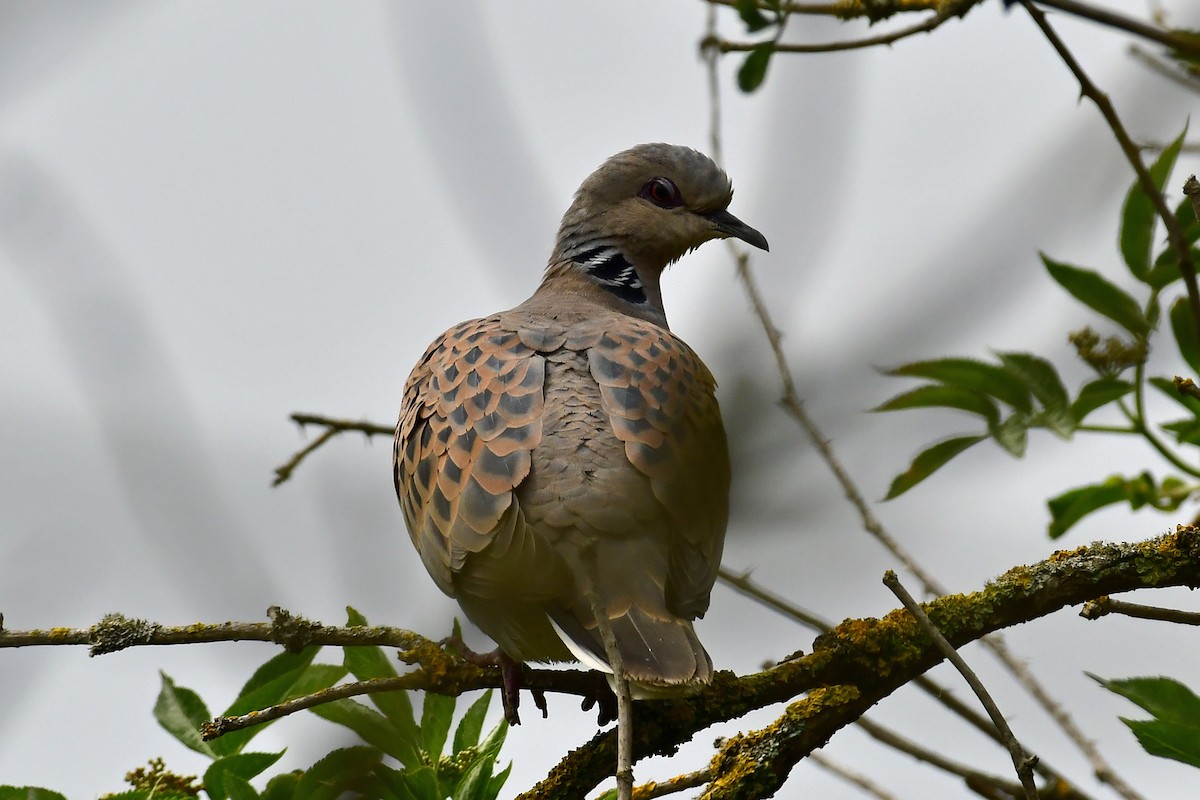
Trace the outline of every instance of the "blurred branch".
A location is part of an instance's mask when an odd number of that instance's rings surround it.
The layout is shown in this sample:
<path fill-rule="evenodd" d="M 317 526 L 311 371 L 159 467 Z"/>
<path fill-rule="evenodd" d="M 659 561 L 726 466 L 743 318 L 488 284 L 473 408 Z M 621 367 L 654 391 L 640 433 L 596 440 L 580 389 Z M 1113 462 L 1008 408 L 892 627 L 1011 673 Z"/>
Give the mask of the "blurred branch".
<path fill-rule="evenodd" d="M 955 15 L 952 14 L 935 13 L 923 22 L 888 33 L 862 39 L 817 43 L 791 43 L 777 42 L 773 48 L 775 52 L 786 53 L 824 53 L 866 48 L 876 46 L 888 45 L 913 35 L 932 31 Z M 714 49 L 721 53 L 750 51 L 756 49 L 762 42 L 736 42 L 713 36 L 704 38 L 699 44 L 702 49 Z"/>
<path fill-rule="evenodd" d="M 719 671 L 712 685 L 686 699 L 677 701 L 640 701 L 634 739 L 635 759 L 670 751 L 710 725 L 740 717 L 753 710 L 808 694 L 789 705 L 785 714 L 768 728 L 732 737 L 713 761 L 708 799 L 767 797 L 780 787 L 796 763 L 883 698 L 942 660 L 941 654 L 906 610 L 897 610 L 880 619 L 848 620 L 815 641 L 812 653 L 783 662 L 768 670 L 741 678 Z M 923 608 L 952 646 L 959 647 L 1004 627 L 1029 621 L 1098 596 L 1132 589 L 1200 584 L 1200 529 L 1181 526 L 1175 533 L 1136 544 L 1098 544 L 1058 553 L 1034 565 L 1012 569 L 976 593 L 938 598 Z M 610 729 L 566 756 L 540 784 L 521 796 L 526 799 L 582 796 L 610 775 L 615 758 L 615 735 Z"/>
<path fill-rule="evenodd" d="M 974 692 L 1000 734 L 1005 745 L 1009 750 L 1017 773 L 1028 800 L 1037 800 L 1038 792 L 1033 779 L 1032 767 L 1036 760 L 1027 754 L 982 682 L 952 645 L 946 640 L 938 628 L 925 613 L 921 607 L 903 586 L 894 571 L 887 570 L 882 581 L 896 596 L 917 621 L 922 629 L 942 654 L 959 672 Z"/>
<path fill-rule="evenodd" d="M 1200 78 L 1188 72 L 1176 68 L 1173 64 L 1135 44 L 1130 46 L 1129 51 L 1131 56 L 1153 71 L 1164 77 L 1177 83 L 1191 91 L 1200 93 Z M 1186 147 L 1195 147 L 1195 145 L 1190 145 Z"/>
<path fill-rule="evenodd" d="M 683 791 L 703 785 L 711 780 L 711 772 L 707 769 L 701 770 L 681 775 L 662 781 L 655 782 L 651 781 L 634 788 L 633 793 L 634 800 L 647 800 Z"/>
<path fill-rule="evenodd" d="M 1151 606 L 1120 601 L 1106 596 L 1085 603 L 1080 613 L 1081 617 L 1090 620 L 1095 620 L 1110 614 L 1118 614 L 1136 618 L 1170 622 L 1179 624 L 1200 625 L 1200 613 Z"/>
<path fill-rule="evenodd" d="M 829 772 L 839 777 L 845 781 L 859 787 L 867 794 L 880 800 L 895 800 L 895 796 L 889 793 L 866 776 L 840 764 L 821 753 L 815 752 L 808 756 L 810 760 Z"/>
<path fill-rule="evenodd" d="M 1068 48 L 1050 25 L 1044 13 L 1029 0 L 1019 0 L 1023 6 L 1079 83 L 1081 93 L 1095 104 L 1111 130 L 1126 158 L 1134 170 L 1142 189 L 1165 225 L 1171 247 L 1176 255 L 1181 275 L 1185 283 L 1198 343 L 1200 343 L 1200 288 L 1197 284 L 1196 269 L 1188 243 L 1178 222 L 1142 160 L 1137 147 L 1126 130 L 1108 96 L 1092 82 Z M 1192 54 L 1200 57 L 1200 46 L 1193 45 Z M 1073 0 L 1054 0 L 1055 3 L 1075 4 Z"/>
<path fill-rule="evenodd" d="M 857 0 L 848 0 L 836 3 L 775 3 L 759 0 L 755 4 L 759 10 L 833 17 L 844 20 L 863 18 L 876 22 L 898 14 L 930 11 L 937 12 L 926 24 L 936 18 L 963 17 L 984 0 Z M 1076 0 L 1036 0 L 1040 5 L 1157 43 L 1186 56 L 1200 57 L 1200 38 L 1187 32 L 1168 29 L 1094 5 Z M 705 0 L 710 4 L 738 7 L 738 0 Z M 797 49 L 790 52 L 821 52 L 848 47 L 828 47 L 824 50 Z M 775 49 L 788 53 L 788 46 L 780 45 Z M 890 44 L 886 39 L 872 44 Z M 753 49 L 751 45 L 732 49 Z M 923 31 L 913 30 L 904 35 Z M 856 44 L 860 47 L 869 44 Z"/>
<path fill-rule="evenodd" d="M 290 418 L 303 429 L 308 425 L 318 425 L 327 428 L 308 445 L 295 453 L 289 461 L 275 469 L 275 478 L 272 485 L 278 486 L 289 479 L 294 471 L 306 457 L 337 435 L 349 431 L 363 432 L 368 438 L 377 435 L 394 436 L 394 427 L 389 427 L 366 421 L 354 421 L 337 419 L 313 414 L 293 413 Z"/>

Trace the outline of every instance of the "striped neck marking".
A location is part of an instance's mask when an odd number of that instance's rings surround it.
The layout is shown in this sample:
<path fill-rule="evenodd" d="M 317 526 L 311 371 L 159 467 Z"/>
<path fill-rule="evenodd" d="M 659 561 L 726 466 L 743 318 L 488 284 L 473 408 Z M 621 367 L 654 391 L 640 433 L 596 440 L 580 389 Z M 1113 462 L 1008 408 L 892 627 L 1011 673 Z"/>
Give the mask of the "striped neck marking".
<path fill-rule="evenodd" d="M 644 304 L 648 302 L 642 283 L 635 268 L 617 248 L 609 246 L 600 246 L 588 250 L 571 258 L 575 263 L 580 264 L 595 281 L 624 301 L 634 304 Z"/>

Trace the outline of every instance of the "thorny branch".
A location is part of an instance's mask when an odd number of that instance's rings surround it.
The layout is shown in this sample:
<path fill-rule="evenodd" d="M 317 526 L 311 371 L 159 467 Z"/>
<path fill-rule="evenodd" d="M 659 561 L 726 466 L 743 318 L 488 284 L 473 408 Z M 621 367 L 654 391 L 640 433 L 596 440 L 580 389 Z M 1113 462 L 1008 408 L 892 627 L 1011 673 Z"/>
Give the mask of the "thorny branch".
<path fill-rule="evenodd" d="M 325 430 L 308 445 L 298 451 L 284 464 L 276 468 L 273 486 L 278 486 L 289 479 L 294 471 L 306 457 L 338 434 L 349 431 L 361 432 L 369 438 L 376 435 L 393 436 L 394 429 L 366 421 L 356 421 L 337 419 L 313 414 L 295 413 L 291 415 L 292 421 L 299 425 L 302 429 L 309 425 L 323 426 Z"/>

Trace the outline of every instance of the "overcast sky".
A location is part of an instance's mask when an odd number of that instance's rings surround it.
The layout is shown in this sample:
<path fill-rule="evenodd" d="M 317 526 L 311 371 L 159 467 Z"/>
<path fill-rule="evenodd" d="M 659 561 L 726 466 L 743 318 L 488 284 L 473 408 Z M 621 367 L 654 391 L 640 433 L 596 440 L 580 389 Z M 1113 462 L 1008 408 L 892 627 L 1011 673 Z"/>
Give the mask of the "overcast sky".
<path fill-rule="evenodd" d="M 334 624 L 350 603 L 374 621 L 444 636 L 457 607 L 439 593 L 413 553 L 391 487 L 390 442 L 346 435 L 318 452 L 283 488 L 270 489 L 272 470 L 306 441 L 286 419 L 295 410 L 392 423 L 408 371 L 431 339 L 454 322 L 518 304 L 536 287 L 560 216 L 581 179 L 609 155 L 641 141 L 667 141 L 709 149 L 709 93 L 698 50 L 707 8 L 697 0 L 598 2 L 139 2 L 11 0 L 0 6 L 0 605 L 7 628 L 89 625 L 111 610 L 168 623 L 261 619 L 271 603 Z M 737 55 L 722 63 L 724 161 L 737 189 L 732 210 L 772 242 L 753 263 L 785 341 L 803 397 L 867 495 L 876 499 L 922 445 L 977 424 L 949 413 L 876 416 L 864 412 L 904 387 L 873 367 L 940 355 L 1031 349 L 1060 363 L 1073 391 L 1086 378 L 1064 336 L 1093 320 L 1050 285 L 1037 250 L 1125 279 L 1114 244 L 1115 222 L 1131 173 L 1095 110 L 1026 16 L 993 1 L 935 32 L 883 50 L 774 59 L 764 90 L 745 98 L 733 87 Z M 724 562 L 831 619 L 884 613 L 897 605 L 879 577 L 896 562 L 866 537 L 808 442 L 778 409 L 779 378 L 723 248 L 711 244 L 671 270 L 664 288 L 672 327 L 699 351 L 718 378 L 735 460 L 734 508 Z M 124 772 L 160 754 L 176 772 L 201 772 L 206 763 L 159 730 L 151 716 L 160 667 L 222 709 L 271 647 L 255 643 L 147 649 L 89 660 L 82 649 L 0 650 L 0 783 L 45 785 L 81 799 L 116 790 Z M 1045 498 L 1071 486 L 1156 464 L 1144 447 L 1092 437 L 1067 444 L 1035 433 L 1023 462 L 983 444 L 911 494 L 876 509 L 893 533 L 953 591 L 970 591 L 1009 567 L 1047 556 Z M 1196 684 L 1196 637 L 1173 627 L 1114 620 L 1085 623 L 1069 610 L 1009 633 L 1011 644 L 1146 796 L 1168 797 L 1196 771 L 1145 755 L 1116 716 L 1138 712 L 1082 675 L 1172 674 Z M 1120 35 L 1055 15 L 1061 32 L 1141 141 L 1173 138 L 1200 101 L 1130 60 Z M 699 631 L 719 667 L 745 672 L 811 644 L 811 636 L 719 586 Z M 595 728 L 570 699 L 552 698 L 548 722 L 528 712 L 503 752 L 516 763 L 507 795 L 528 787 Z M 925 744 L 1000 775 L 1011 772 L 1008 756 L 906 689 L 871 712 Z M 1087 787 L 1089 768 L 977 646 L 963 650 L 993 688 L 1022 741 Z M 844 730 L 825 751 L 911 797 L 961 797 L 959 785 Z M 290 750 L 279 768 L 305 767 L 339 740 L 326 722 L 295 718 L 275 724 L 255 745 Z M 1190 506 L 1175 517 L 1109 512 L 1079 526 L 1063 544 L 1150 537 L 1196 514 Z M 693 770 L 707 763 L 715 736 L 772 718 L 762 713 L 748 723 L 700 733 L 675 761 L 638 766 L 639 780 Z M 805 762 L 779 796 L 859 797 L 855 791 Z M 812 41 L 861 35 L 867 27 L 796 18 L 788 36 Z M 1182 24 L 1200 25 L 1193 2 L 1164 2 Z M 722 32 L 742 38 L 735 13 L 722 10 Z M 1171 186 L 1200 165 L 1184 157 Z M 1160 593 L 1154 601 L 1187 604 L 1188 594 Z M 966 697 L 954 674 L 937 674 Z"/>

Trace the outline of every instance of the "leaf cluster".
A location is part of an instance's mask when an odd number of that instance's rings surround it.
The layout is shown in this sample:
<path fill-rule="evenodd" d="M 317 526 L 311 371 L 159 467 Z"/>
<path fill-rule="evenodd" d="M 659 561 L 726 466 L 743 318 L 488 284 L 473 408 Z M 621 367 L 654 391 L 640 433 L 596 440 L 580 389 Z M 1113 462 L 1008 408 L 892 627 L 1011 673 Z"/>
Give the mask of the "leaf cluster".
<path fill-rule="evenodd" d="M 1146 376 L 1146 365 L 1152 342 L 1158 341 L 1162 310 L 1166 306 L 1172 342 L 1182 364 L 1200 376 L 1200 331 L 1194 311 L 1200 300 L 1181 293 L 1167 300 L 1163 294 L 1178 287 L 1182 278 L 1178 254 L 1166 242 L 1156 249 L 1159 220 L 1150 198 L 1137 180 L 1128 190 L 1122 212 L 1118 242 L 1122 259 L 1137 287 L 1132 293 L 1093 269 L 1067 264 L 1042 253 L 1041 259 L 1050 279 L 1115 330 L 1105 338 L 1090 327 L 1068 334 L 1078 356 L 1095 374 L 1074 393 L 1068 390 L 1053 362 L 1033 353 L 995 352 L 993 362 L 963 356 L 919 361 L 884 370 L 888 376 L 923 379 L 925 383 L 896 395 L 872 410 L 893 411 L 920 408 L 945 408 L 968 413 L 983 421 L 984 431 L 945 439 L 924 448 L 892 482 L 885 499 L 892 499 L 912 489 L 965 450 L 989 438 L 1014 458 L 1025 456 L 1030 430 L 1045 429 L 1065 440 L 1079 432 L 1139 435 L 1185 477 L 1169 476 L 1157 481 L 1148 470 L 1133 476 L 1114 475 L 1066 491 L 1048 500 L 1050 537 L 1057 538 L 1090 513 L 1117 503 L 1172 511 L 1197 490 L 1200 471 L 1194 452 L 1185 455 L 1186 448 L 1200 447 L 1200 395 L 1182 393 L 1168 375 Z M 1200 258 L 1200 226 L 1192 205 L 1186 198 L 1173 211 L 1195 260 Z M 1175 402 L 1183 416 L 1155 424 L 1147 418 L 1144 394 L 1148 386 Z M 1149 169 L 1160 192 L 1179 154 L 1186 127 Z M 1093 413 L 1114 410 L 1124 425 L 1092 425 Z"/>
<path fill-rule="evenodd" d="M 133 789 L 108 796 L 104 800 L 188 800 L 202 793 L 209 800 L 333 800 L 348 795 L 393 800 L 495 800 L 512 767 L 494 771 L 508 728 L 503 720 L 484 736 L 483 727 L 493 691 L 488 690 L 467 708 L 450 738 L 457 701 L 452 697 L 425 693 L 419 723 L 407 691 L 370 693 L 371 706 L 348 697 L 311 708 L 311 713 L 352 730 L 364 743 L 332 751 L 307 768 L 270 776 L 261 792 L 250 783 L 271 768 L 285 753 L 247 750 L 251 740 L 271 723 L 235 730 L 208 742 L 202 738 L 199 728 L 213 717 L 201 696 L 164 674 L 153 714 L 163 728 L 183 745 L 211 759 L 198 788 L 190 780 L 167 772 L 160 759 L 126 776 Z M 242 715 L 333 686 L 347 676 L 362 680 L 394 676 L 397 672 L 382 648 L 371 646 L 344 647 L 342 664 L 316 662 L 320 646 L 294 653 L 283 651 L 263 664 L 252 675 L 222 716 Z M 59 793 L 34 787 L 0 786 L 0 800 L 65 800 Z M 350 607 L 348 626 L 366 626 L 366 618 Z"/>

